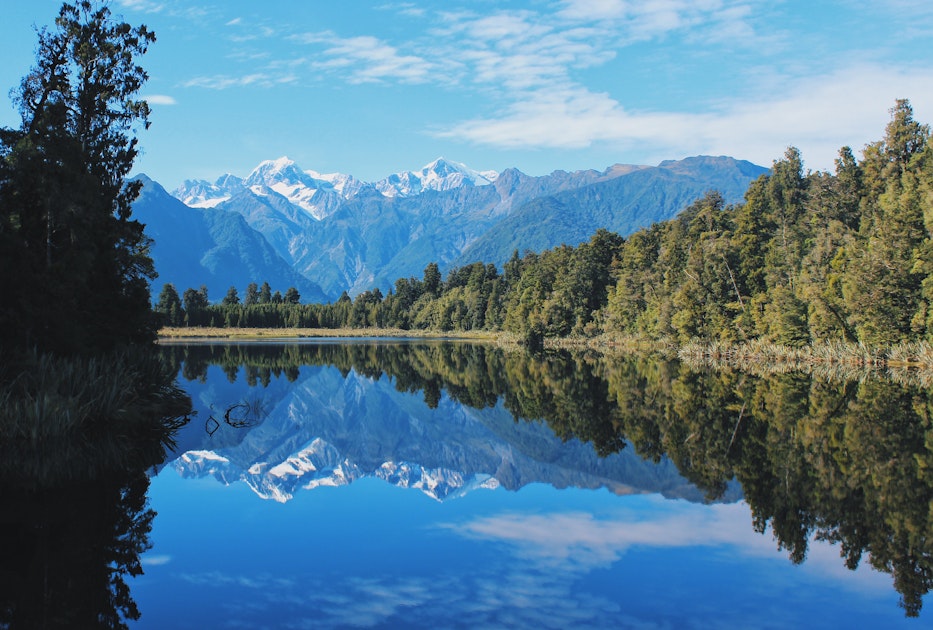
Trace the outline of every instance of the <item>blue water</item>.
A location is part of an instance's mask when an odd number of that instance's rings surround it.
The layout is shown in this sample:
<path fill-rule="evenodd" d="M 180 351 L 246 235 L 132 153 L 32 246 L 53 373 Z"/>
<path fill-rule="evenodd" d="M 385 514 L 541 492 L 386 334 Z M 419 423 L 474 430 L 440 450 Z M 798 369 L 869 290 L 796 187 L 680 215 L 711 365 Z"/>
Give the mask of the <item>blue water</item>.
<path fill-rule="evenodd" d="M 769 533 L 756 534 L 748 506 L 734 493 L 718 503 L 706 503 L 663 461 L 655 466 L 626 450 L 603 460 L 581 442 L 560 443 L 543 423 L 518 423 L 500 407 L 467 410 L 444 394 L 435 410 L 425 406 L 421 392 L 398 392 L 389 377 L 369 378 L 327 367 L 304 369 L 295 383 L 279 377 L 266 386 L 247 385 L 242 374 L 231 380 L 214 367 L 205 382 L 185 382 L 200 414 L 179 438 L 179 449 L 151 482 L 150 505 L 157 512 L 142 575 L 130 584 L 142 616 L 134 628 L 920 628 L 929 620 L 905 619 L 890 577 L 864 566 L 855 572 L 845 569 L 837 548 L 813 540 L 805 563 L 794 566 Z M 208 436 L 203 422 L 211 412 L 219 419 L 225 402 L 261 397 L 263 422 L 234 430 L 227 426 Z M 533 454 L 550 452 L 547 462 Z"/>
<path fill-rule="evenodd" d="M 184 479 L 168 468 L 152 481 L 151 504 L 158 513 L 150 551 L 144 558 L 145 575 L 133 582 L 134 596 L 143 614 L 139 628 L 371 628 L 424 627 L 661 628 L 922 627 L 922 621 L 904 619 L 888 577 L 868 569 L 844 570 L 835 548 L 814 543 L 804 565 L 793 566 L 768 535 L 754 533 L 745 503 L 705 505 L 651 495 L 616 496 L 605 490 L 558 489 L 535 484 L 516 491 L 478 489 L 461 498 L 440 502 L 416 490 L 395 487 L 379 479 L 361 479 L 347 486 L 300 492 L 286 504 L 261 499 L 242 482 L 226 486 L 212 479 Z"/>

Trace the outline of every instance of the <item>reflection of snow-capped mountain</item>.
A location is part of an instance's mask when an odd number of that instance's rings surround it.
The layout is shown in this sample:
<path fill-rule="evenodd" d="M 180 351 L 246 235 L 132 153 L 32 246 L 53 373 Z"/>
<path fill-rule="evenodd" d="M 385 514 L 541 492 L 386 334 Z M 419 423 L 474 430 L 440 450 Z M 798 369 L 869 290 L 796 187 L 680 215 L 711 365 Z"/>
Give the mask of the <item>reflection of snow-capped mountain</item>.
<path fill-rule="evenodd" d="M 236 429 L 224 424 L 211 436 L 197 423 L 187 426 L 179 437 L 179 456 L 169 465 L 186 477 L 213 477 L 226 484 L 244 481 L 261 497 L 285 502 L 301 490 L 345 485 L 364 477 L 377 477 L 396 486 L 417 489 L 438 500 L 459 496 L 478 488 L 516 489 L 531 483 L 547 483 L 556 487 L 607 488 L 617 493 L 655 492 L 702 501 L 702 494 L 683 479 L 669 461 L 657 465 L 643 460 L 628 449 L 610 457 L 600 459 L 590 445 L 572 441 L 564 443 L 542 422 L 517 422 L 502 406 L 480 410 L 466 407 L 444 396 L 437 409 L 430 410 L 417 395 L 397 391 L 388 377 L 374 380 L 350 372 L 345 379 L 337 368 L 302 368 L 301 378 L 292 384 L 276 378 L 268 387 L 249 388 L 241 379 L 231 385 L 222 373 L 204 383 L 183 382 L 203 416 L 244 400 L 258 400 L 268 415 L 253 428 Z"/>
<path fill-rule="evenodd" d="M 376 477 L 398 487 L 417 489 L 438 500 L 454 496 L 460 496 L 473 489 L 498 487 L 498 481 L 488 475 L 480 474 L 465 478 L 462 472 L 446 469 L 427 469 L 417 464 L 406 462 L 385 462 L 373 471 L 364 471 L 358 466 L 342 457 L 336 449 L 317 437 L 309 444 L 280 463 L 257 462 L 244 471 L 238 468 L 228 459 L 211 451 L 191 451 L 183 454 L 171 465 L 184 477 L 211 476 L 227 484 L 243 480 L 260 497 L 281 502 L 289 501 L 298 490 L 310 490 L 321 487 L 345 486 L 363 477 Z"/>

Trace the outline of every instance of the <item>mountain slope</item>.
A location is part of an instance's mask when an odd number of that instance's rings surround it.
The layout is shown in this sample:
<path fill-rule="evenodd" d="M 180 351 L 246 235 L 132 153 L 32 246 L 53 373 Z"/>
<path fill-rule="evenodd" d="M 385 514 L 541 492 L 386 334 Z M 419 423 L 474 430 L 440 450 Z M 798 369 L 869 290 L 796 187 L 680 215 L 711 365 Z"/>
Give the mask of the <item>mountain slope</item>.
<path fill-rule="evenodd" d="M 211 301 L 219 301 L 232 285 L 242 292 L 248 283 L 268 281 L 274 289 L 284 291 L 291 286 L 297 287 L 304 300 L 325 301 L 326 297 L 318 285 L 299 274 L 279 256 L 265 238 L 250 226 L 241 215 L 214 208 L 195 209 L 187 206 L 168 193 L 158 184 L 144 176 L 139 176 L 144 183 L 141 195 L 133 204 L 133 217 L 146 225 L 146 232 L 155 242 L 150 252 L 159 276 L 154 283 L 153 296 L 164 283 L 173 283 L 180 294 L 186 289 L 206 285 Z"/>
<path fill-rule="evenodd" d="M 466 249 L 453 264 L 458 265 L 479 261 L 503 264 L 515 250 L 541 251 L 564 244 L 575 246 L 589 239 L 598 228 L 604 228 L 625 236 L 654 223 L 672 218 L 710 190 L 718 190 L 729 204 L 740 201 L 750 182 L 768 170 L 752 164 L 726 157 L 705 157 L 663 162 L 659 166 L 630 171 L 621 176 L 587 185 L 579 188 L 533 199 L 514 211 Z"/>

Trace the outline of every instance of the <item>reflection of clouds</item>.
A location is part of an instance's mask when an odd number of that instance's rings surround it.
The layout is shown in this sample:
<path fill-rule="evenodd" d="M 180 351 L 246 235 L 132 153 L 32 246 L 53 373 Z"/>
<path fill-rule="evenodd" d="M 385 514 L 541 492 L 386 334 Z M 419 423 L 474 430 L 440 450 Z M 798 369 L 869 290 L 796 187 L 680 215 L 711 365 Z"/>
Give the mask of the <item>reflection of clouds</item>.
<path fill-rule="evenodd" d="M 173 558 L 169 555 L 161 554 L 154 554 L 150 555 L 143 555 L 140 559 L 141 564 L 144 566 L 159 566 L 168 564 Z"/>
<path fill-rule="evenodd" d="M 398 625 L 406 627 L 561 628 L 577 627 L 616 628 L 624 620 L 618 605 L 604 598 L 574 591 L 574 583 L 561 574 L 533 569 L 529 572 L 507 564 L 485 568 L 467 575 L 391 576 L 372 578 L 349 577 L 326 581 L 309 575 L 302 579 L 277 580 L 269 576 L 234 576 L 212 572 L 182 575 L 184 581 L 201 586 L 212 586 L 230 591 L 224 601 L 224 609 L 244 628 L 252 622 L 291 629 L 364 628 Z M 624 627 L 642 627 L 629 620 Z M 238 627 L 225 622 L 225 627 Z"/>
<path fill-rule="evenodd" d="M 646 499 L 651 508 L 634 512 L 617 511 L 600 519 L 589 513 L 577 512 L 542 514 L 522 514 L 514 513 L 478 518 L 462 523 L 441 526 L 468 538 L 498 542 L 511 546 L 519 557 L 528 559 L 542 566 L 567 571 L 586 571 L 607 566 L 618 560 L 633 547 L 669 548 L 714 547 L 748 557 L 770 559 L 783 563 L 789 562 L 785 553 L 777 551 L 777 542 L 769 532 L 762 536 L 753 530 L 749 508 L 746 503 L 703 505 L 659 499 Z M 854 572 L 845 568 L 838 546 L 811 539 L 806 562 L 796 570 L 834 580 L 843 586 L 868 593 L 887 593 L 890 589 L 890 577 L 865 567 Z"/>
<path fill-rule="evenodd" d="M 520 555 L 565 568 L 588 569 L 607 565 L 617 560 L 630 548 L 637 545 L 659 547 L 714 546 L 733 543 L 749 530 L 748 523 L 737 517 L 736 511 L 744 509 L 735 505 L 704 506 L 702 510 L 680 510 L 676 513 L 646 520 L 643 514 L 626 516 L 617 514 L 610 518 L 596 518 L 591 513 L 509 514 L 478 518 L 462 524 L 450 524 L 446 527 L 466 537 L 503 542 L 514 546 Z"/>
<path fill-rule="evenodd" d="M 207 601 L 217 601 L 218 620 L 231 620 L 240 625 L 217 623 L 226 627 L 337 628 L 413 627 L 552 628 L 634 628 L 791 626 L 802 624 L 824 607 L 827 589 L 852 588 L 871 596 L 890 596 L 890 578 L 870 571 L 850 572 L 844 569 L 837 548 L 815 542 L 803 567 L 792 567 L 771 536 L 754 533 L 747 504 L 703 505 L 652 498 L 638 498 L 621 507 L 594 513 L 579 511 L 525 514 L 511 512 L 438 525 L 462 546 L 449 568 L 424 568 L 416 540 L 424 533 L 412 531 L 410 540 L 398 542 L 411 553 L 411 562 L 377 574 L 358 568 L 347 572 L 330 566 L 319 573 L 310 567 L 277 575 L 267 572 L 231 574 L 215 571 L 179 575 Z M 493 552 L 471 555 L 477 543 Z M 677 548 L 675 565 L 666 550 Z M 632 562 L 618 562 L 627 552 L 632 554 Z M 753 564 L 735 557 L 755 558 Z M 697 555 L 690 549 L 704 547 Z"/>

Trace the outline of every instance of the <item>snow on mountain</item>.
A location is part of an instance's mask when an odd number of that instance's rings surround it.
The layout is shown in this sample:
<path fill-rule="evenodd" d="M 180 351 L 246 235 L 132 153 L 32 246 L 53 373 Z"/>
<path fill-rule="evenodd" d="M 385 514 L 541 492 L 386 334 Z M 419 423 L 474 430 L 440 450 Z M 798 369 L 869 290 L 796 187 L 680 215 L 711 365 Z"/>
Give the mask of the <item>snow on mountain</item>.
<path fill-rule="evenodd" d="M 375 183 L 364 182 L 351 175 L 340 173 L 322 173 L 312 170 L 303 170 L 287 156 L 276 159 L 263 161 L 244 179 L 227 173 L 213 183 L 203 180 L 187 180 L 171 194 L 190 207 L 213 208 L 246 191 L 260 197 L 267 197 L 274 194 L 283 197 L 292 204 L 303 209 L 318 221 L 330 215 L 347 200 L 353 198 L 368 188 L 374 188 L 387 197 L 405 197 L 417 195 L 427 190 L 444 191 L 464 186 L 481 186 L 493 183 L 499 174 L 494 171 L 476 171 L 462 164 L 439 158 L 417 171 L 399 172 Z"/>
<path fill-rule="evenodd" d="M 328 182 L 333 188 L 337 192 L 343 197 L 348 199 L 353 197 L 370 184 L 361 181 L 351 175 L 340 173 L 333 173 L 325 174 L 312 170 L 303 171 L 312 178 L 318 180 Z"/>
<path fill-rule="evenodd" d="M 181 186 L 170 194 L 190 207 L 199 208 L 212 208 L 228 200 L 245 189 L 242 178 L 228 174 L 224 174 L 214 184 L 204 180 L 186 180 Z"/>
<path fill-rule="evenodd" d="M 265 161 L 259 164 L 244 181 L 253 193 L 259 196 L 267 196 L 271 191 L 280 195 L 290 202 L 306 211 L 316 219 L 321 220 L 333 212 L 345 199 L 344 195 L 337 191 L 332 181 L 314 176 L 313 172 L 305 172 L 292 160 L 286 157 Z"/>
<path fill-rule="evenodd" d="M 497 179 L 498 173 L 494 171 L 476 171 L 463 164 L 447 160 L 443 158 L 439 158 L 417 171 L 407 171 L 396 173 L 375 183 L 375 187 L 385 196 L 394 197 L 401 197 L 417 195 L 427 190 L 444 191 L 465 186 L 479 186 L 491 184 Z"/>

